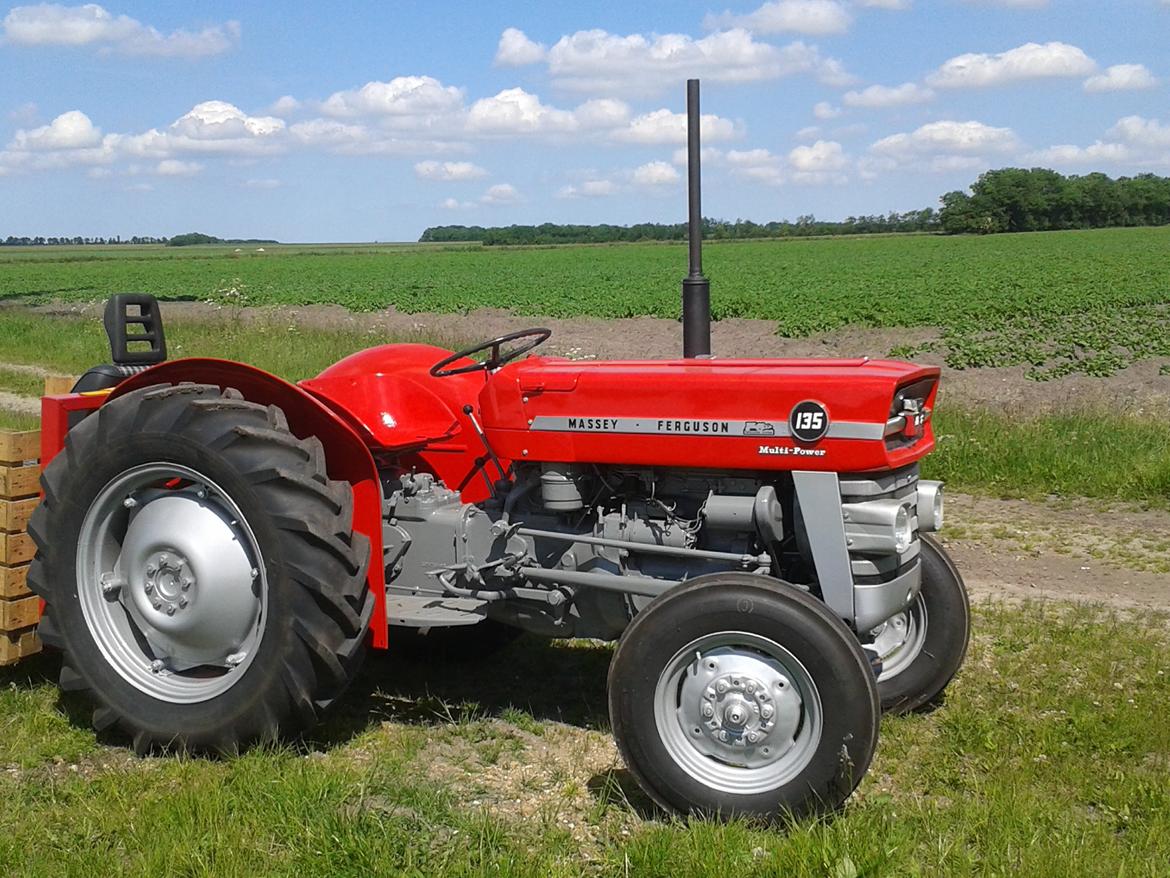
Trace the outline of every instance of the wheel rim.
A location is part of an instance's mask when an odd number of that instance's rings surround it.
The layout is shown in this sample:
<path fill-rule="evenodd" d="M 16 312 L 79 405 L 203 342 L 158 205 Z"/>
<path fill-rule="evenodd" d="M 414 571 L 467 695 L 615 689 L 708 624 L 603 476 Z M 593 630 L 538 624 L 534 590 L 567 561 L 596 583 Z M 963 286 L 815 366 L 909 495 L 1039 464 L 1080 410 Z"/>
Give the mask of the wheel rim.
<path fill-rule="evenodd" d="M 86 624 L 102 656 L 130 685 L 151 696 L 168 702 L 189 703 L 208 700 L 228 690 L 244 675 L 259 646 L 267 613 L 267 579 L 255 535 L 233 500 L 218 484 L 193 468 L 171 463 L 151 463 L 128 469 L 109 482 L 92 502 L 80 529 L 76 569 L 79 601 Z"/>
<path fill-rule="evenodd" d="M 673 760 L 692 778 L 715 790 L 746 795 L 772 790 L 794 779 L 810 762 L 822 736 L 823 716 L 820 694 L 810 674 L 791 652 L 771 639 L 747 632 L 718 632 L 693 640 L 678 652 L 664 668 L 655 690 L 655 718 L 660 738 Z"/>
<path fill-rule="evenodd" d="M 881 671 L 878 677 L 878 683 L 887 680 L 905 671 L 921 653 L 925 643 L 927 628 L 927 611 L 921 591 L 909 608 L 885 621 L 871 631 L 872 639 L 870 649 L 876 652 L 881 662 Z"/>

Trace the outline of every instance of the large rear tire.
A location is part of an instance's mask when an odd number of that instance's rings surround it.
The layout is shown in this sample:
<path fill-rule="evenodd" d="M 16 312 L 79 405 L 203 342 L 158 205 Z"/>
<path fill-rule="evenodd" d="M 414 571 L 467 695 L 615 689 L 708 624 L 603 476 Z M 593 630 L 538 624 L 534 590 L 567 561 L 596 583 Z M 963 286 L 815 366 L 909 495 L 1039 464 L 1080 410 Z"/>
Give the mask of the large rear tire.
<path fill-rule="evenodd" d="M 116 728 L 130 737 L 139 753 L 161 747 L 226 753 L 302 730 L 340 696 L 356 672 L 364 652 L 374 600 L 365 583 L 369 540 L 352 530 L 352 496 L 349 484 L 328 480 L 321 442 L 292 435 L 281 410 L 244 401 L 237 391 L 205 385 L 185 384 L 147 387 L 107 403 L 67 433 L 66 445 L 41 476 L 44 496 L 29 525 L 38 550 L 28 580 L 47 605 L 39 628 L 42 641 L 63 651 L 60 687 L 80 692 L 94 704 L 93 723 L 100 730 Z"/>
<path fill-rule="evenodd" d="M 873 643 L 868 647 L 882 659 L 882 670 L 878 678 L 878 687 L 883 713 L 904 714 L 936 705 L 964 661 L 970 635 L 970 615 L 969 600 L 963 580 L 956 567 L 936 540 L 924 533 L 921 538 L 922 583 L 919 594 L 910 608 L 885 622 L 871 633 Z"/>
<path fill-rule="evenodd" d="M 658 597 L 636 616 L 619 642 L 609 673 L 609 706 L 614 736 L 629 770 L 655 802 L 669 810 L 717 816 L 794 817 L 840 808 L 866 773 L 876 746 L 880 713 L 873 673 L 854 634 L 820 602 L 787 583 L 753 574 L 722 573 L 699 577 Z"/>

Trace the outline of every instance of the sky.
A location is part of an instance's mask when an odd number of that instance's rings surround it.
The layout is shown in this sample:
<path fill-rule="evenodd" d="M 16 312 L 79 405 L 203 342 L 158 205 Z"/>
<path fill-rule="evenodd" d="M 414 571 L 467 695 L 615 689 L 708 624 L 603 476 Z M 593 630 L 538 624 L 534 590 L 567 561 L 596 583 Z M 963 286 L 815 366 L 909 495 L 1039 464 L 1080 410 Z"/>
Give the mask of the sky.
<path fill-rule="evenodd" d="M 241 0 L 193 4 L 110 1 L 110 5 L 0 5 L 0 235 L 167 236 L 190 231 L 291 241 L 414 241 L 427 225 L 453 224 L 682 222 L 686 218 L 685 80 L 702 79 L 704 215 L 725 219 L 826 219 L 937 206 L 940 194 L 967 187 L 983 170 L 1004 166 L 1051 167 L 1065 173 L 1170 174 L 1170 0 L 810 0 L 557 3 L 479 2 L 282 3 Z"/>

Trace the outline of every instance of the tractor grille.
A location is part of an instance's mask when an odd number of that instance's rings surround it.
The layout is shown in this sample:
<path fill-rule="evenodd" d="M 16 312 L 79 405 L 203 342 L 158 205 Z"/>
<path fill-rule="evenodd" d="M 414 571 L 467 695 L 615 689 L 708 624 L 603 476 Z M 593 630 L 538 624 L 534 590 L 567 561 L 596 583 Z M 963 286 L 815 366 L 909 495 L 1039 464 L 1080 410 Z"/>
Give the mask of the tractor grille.
<path fill-rule="evenodd" d="M 905 550 L 898 554 L 850 550 L 850 560 L 854 582 L 859 585 L 885 583 L 904 574 L 917 563 L 921 545 L 918 535 L 918 525 L 916 508 L 919 468 L 916 463 L 902 468 L 868 478 L 841 476 L 839 483 L 843 503 L 854 503 L 878 500 L 907 501 L 911 507 L 910 526 L 913 534 Z"/>

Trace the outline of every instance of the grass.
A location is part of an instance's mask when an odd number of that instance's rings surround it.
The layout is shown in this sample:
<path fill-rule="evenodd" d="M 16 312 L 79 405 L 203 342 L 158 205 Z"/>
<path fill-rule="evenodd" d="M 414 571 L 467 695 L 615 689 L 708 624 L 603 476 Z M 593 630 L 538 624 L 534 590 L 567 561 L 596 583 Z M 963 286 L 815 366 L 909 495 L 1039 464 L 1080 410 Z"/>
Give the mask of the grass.
<path fill-rule="evenodd" d="M 711 242 L 705 252 L 707 271 L 714 283 L 713 314 L 716 318 L 749 317 L 775 321 L 779 334 L 798 336 L 850 326 L 938 327 L 943 336 L 933 344 L 953 367 L 1027 364 L 1041 378 L 1076 372 L 1102 376 L 1142 358 L 1170 356 L 1170 262 L 1165 258 L 1170 228 L 1122 229 L 970 237 L 910 236 L 862 236 L 808 240 Z M 676 317 L 686 249 L 683 244 L 634 244 L 597 247 L 506 248 L 404 247 L 269 247 L 264 254 L 231 248 L 57 248 L 0 250 L 0 297 L 91 301 L 115 290 L 147 290 L 167 299 L 215 299 L 226 295 L 243 296 L 253 304 L 337 303 L 358 311 L 393 306 L 402 311 L 464 312 L 483 307 L 504 308 L 523 315 L 620 317 L 642 315 Z"/>
<path fill-rule="evenodd" d="M 950 487 L 969 492 L 1008 497 L 1042 498 L 1054 495 L 1117 500 L 1161 506 L 1170 505 L 1170 434 L 1164 418 L 1088 410 L 1023 418 L 987 410 L 943 409 L 936 414 L 937 450 L 923 461 L 924 476 L 946 480 Z"/>
<path fill-rule="evenodd" d="M 971 653 L 944 706 L 932 714 L 884 720 L 880 749 L 869 775 L 841 816 L 784 828 L 669 819 L 647 807 L 612 756 L 590 757 L 607 737 L 603 677 L 610 650 L 579 643 L 549 644 L 528 637 L 474 668 L 381 657 L 371 661 L 352 694 L 311 741 L 222 761 L 160 756 L 141 760 L 92 736 L 73 701 L 58 703 L 48 656 L 0 672 L 0 859 L 8 874 L 239 875 L 670 875 L 901 876 L 905 875 L 1156 876 L 1170 860 L 1170 728 L 1165 724 L 1167 619 L 1121 615 L 1102 609 L 1047 604 L 989 605 L 978 607 Z M 549 760 L 549 739 L 564 759 Z"/>

